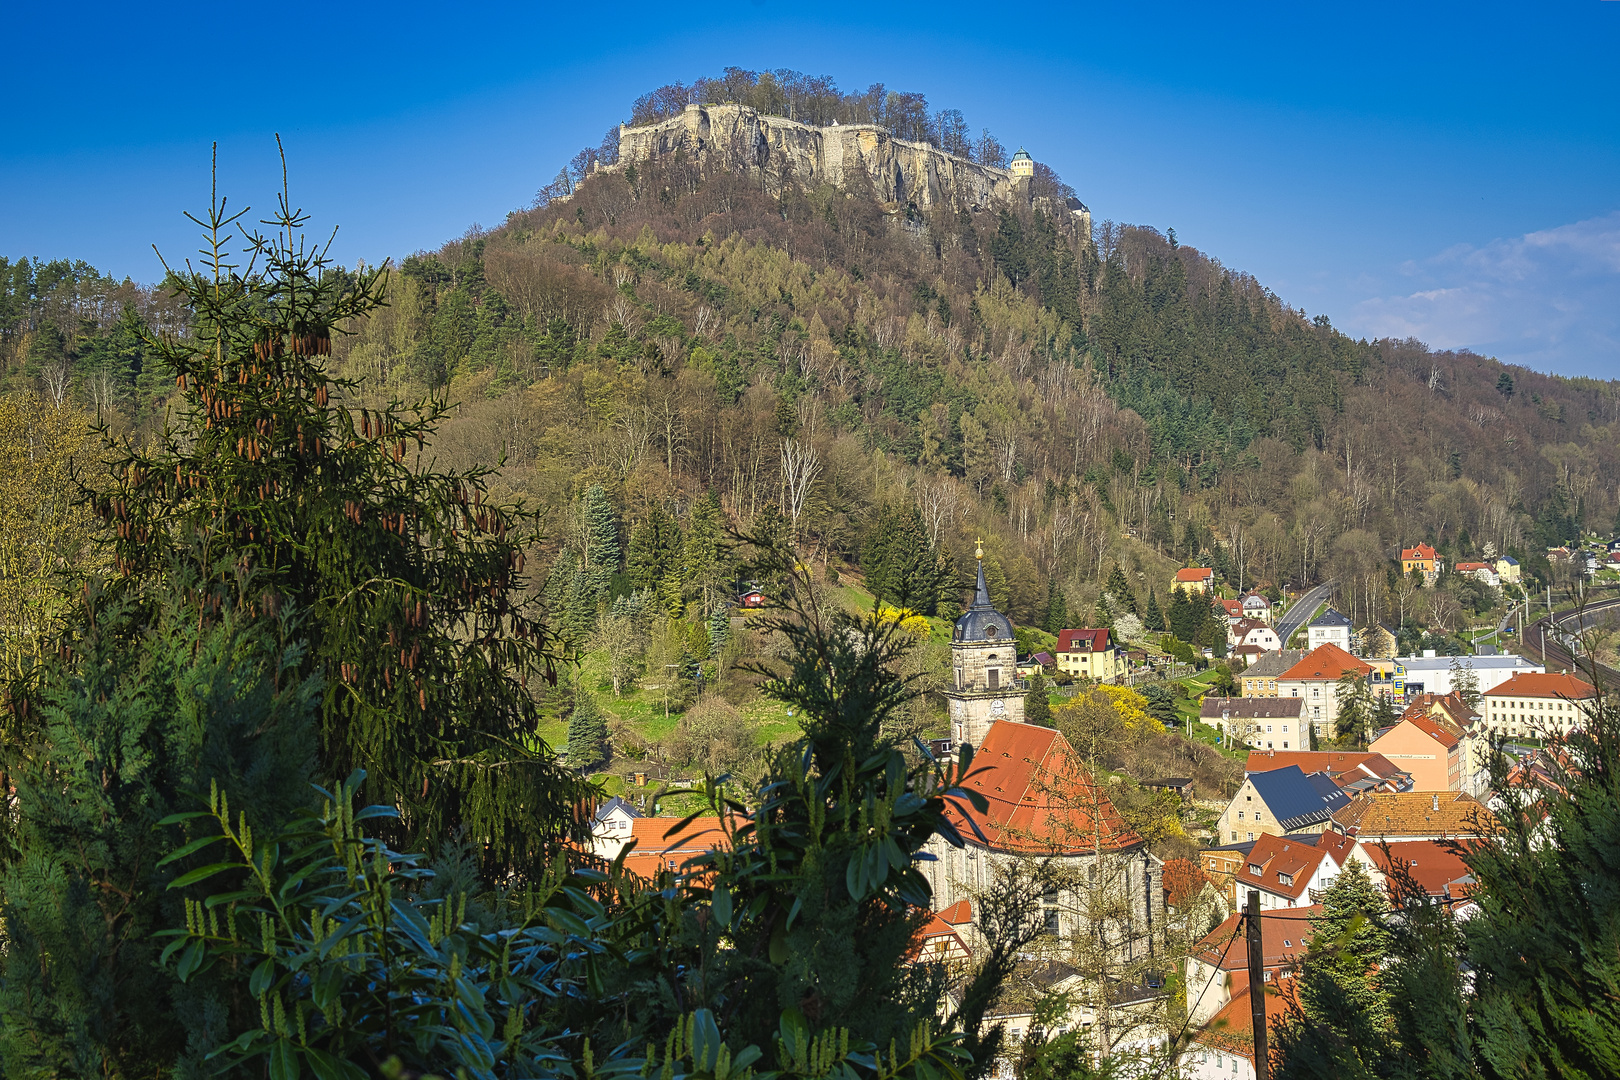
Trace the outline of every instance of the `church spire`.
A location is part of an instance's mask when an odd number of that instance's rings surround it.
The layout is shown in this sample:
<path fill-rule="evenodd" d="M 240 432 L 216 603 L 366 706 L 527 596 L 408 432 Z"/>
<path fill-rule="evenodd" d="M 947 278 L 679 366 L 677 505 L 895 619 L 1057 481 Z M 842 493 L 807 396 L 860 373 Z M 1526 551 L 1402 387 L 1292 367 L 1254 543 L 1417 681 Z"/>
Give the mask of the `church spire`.
<path fill-rule="evenodd" d="M 977 566 L 976 589 L 973 607 L 984 608 L 989 608 L 993 606 L 988 591 L 984 570 L 982 540 L 976 550 Z"/>

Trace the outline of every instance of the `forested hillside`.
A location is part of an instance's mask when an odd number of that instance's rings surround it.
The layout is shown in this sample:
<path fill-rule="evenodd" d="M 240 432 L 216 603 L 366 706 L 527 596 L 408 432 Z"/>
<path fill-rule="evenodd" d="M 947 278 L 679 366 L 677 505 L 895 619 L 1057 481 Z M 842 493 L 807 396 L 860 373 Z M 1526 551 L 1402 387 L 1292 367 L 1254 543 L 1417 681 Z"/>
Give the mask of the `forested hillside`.
<path fill-rule="evenodd" d="M 337 343 L 337 367 L 365 379 L 373 399 L 442 393 L 459 407 L 434 452 L 451 464 L 501 463 L 501 481 L 546 512 L 554 552 L 585 543 L 565 512 L 594 484 L 607 493 L 624 544 L 656 508 L 681 525 L 711 495 L 728 523 L 747 527 L 768 507 L 788 518 L 803 551 L 824 566 L 859 569 L 867 534 L 886 508 L 916 507 L 925 533 L 965 579 L 972 538 L 985 536 L 994 589 L 1021 623 L 1045 623 L 1051 582 L 1077 620 L 1090 616 L 1100 582 L 1120 562 L 1143 607 L 1177 562 L 1208 558 L 1234 587 L 1339 579 L 1342 606 L 1359 620 L 1397 612 L 1388 570 L 1394 547 L 1427 539 L 1458 556 L 1488 543 L 1537 565 L 1536 549 L 1616 522 L 1620 384 L 1548 376 L 1409 341 L 1356 341 L 1285 303 L 1252 278 L 1152 228 L 1103 222 L 1089 240 L 1039 214 L 889 214 L 857 194 L 822 188 L 766 197 L 734 175 L 704 175 L 692 161 L 673 160 L 602 170 L 611 149 L 581 157 L 571 193 L 512 214 L 504 225 L 401 260 L 389 283 L 389 307 Z M 172 330 L 180 317 L 162 291 L 109 281 L 85 266 L 9 263 L 0 333 L 7 383 L 122 411 L 137 428 L 157 423 L 167 378 L 144 360 L 129 319 Z M 818 97 L 787 73 L 725 77 L 658 91 L 635 106 L 651 118 L 705 94 L 797 109 Z M 829 117 L 895 94 L 838 95 L 832 87 Z M 888 103 L 927 119 L 926 101 Z"/>

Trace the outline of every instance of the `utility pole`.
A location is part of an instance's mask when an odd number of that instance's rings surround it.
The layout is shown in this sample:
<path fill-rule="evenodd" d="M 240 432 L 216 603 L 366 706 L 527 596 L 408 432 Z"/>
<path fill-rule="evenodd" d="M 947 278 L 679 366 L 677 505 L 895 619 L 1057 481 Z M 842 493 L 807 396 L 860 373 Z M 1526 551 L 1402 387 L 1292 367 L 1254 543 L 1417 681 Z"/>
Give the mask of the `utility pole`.
<path fill-rule="evenodd" d="M 1269 1064 L 1267 1043 L 1264 972 L 1264 960 L 1259 891 L 1251 889 L 1248 893 L 1248 900 L 1246 920 L 1247 952 L 1255 1071 L 1257 1080 L 1269 1080 Z"/>

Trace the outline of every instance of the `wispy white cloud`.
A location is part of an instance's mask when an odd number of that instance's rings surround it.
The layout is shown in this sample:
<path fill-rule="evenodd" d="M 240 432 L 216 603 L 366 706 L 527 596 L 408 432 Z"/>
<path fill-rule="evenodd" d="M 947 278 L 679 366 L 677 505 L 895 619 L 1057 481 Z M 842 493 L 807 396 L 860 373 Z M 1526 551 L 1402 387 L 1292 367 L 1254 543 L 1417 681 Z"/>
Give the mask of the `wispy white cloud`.
<path fill-rule="evenodd" d="M 1477 246 L 1457 245 L 1423 261 L 1404 264 L 1400 271 L 1418 288 L 1404 294 L 1377 296 L 1358 303 L 1350 320 L 1352 332 L 1372 337 L 1415 337 L 1437 348 L 1467 348 L 1511 362 L 1560 373 L 1620 377 L 1620 216 L 1620 212 Z"/>

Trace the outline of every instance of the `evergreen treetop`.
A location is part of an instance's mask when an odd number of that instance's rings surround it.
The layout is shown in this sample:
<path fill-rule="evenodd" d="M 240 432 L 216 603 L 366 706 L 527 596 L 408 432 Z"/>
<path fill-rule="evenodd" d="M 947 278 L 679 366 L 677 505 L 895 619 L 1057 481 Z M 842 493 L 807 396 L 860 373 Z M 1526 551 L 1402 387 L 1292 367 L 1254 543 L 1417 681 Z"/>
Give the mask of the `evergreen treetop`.
<path fill-rule="evenodd" d="M 257 609 L 270 613 L 289 603 L 302 614 L 308 645 L 302 671 L 323 676 L 321 771 L 335 777 L 365 767 L 368 797 L 411 807 L 400 823 L 417 836 L 441 836 L 462 827 L 489 843 L 493 857 L 517 865 L 540 858 L 549 839 L 574 827 L 571 809 L 583 793 L 533 736 L 538 715 L 526 685 L 536 675 L 553 679 L 561 647 L 523 586 L 527 547 L 538 538 L 537 518 L 523 507 L 489 498 L 486 469 L 440 471 L 421 454 L 450 407 L 438 399 L 371 409 L 354 406 L 361 385 L 327 370 L 333 333 L 382 305 L 386 267 L 356 275 L 337 271 L 302 234 L 308 219 L 283 190 L 265 235 L 241 227 L 246 211 L 230 213 L 217 195 L 203 219 L 205 263 L 170 275 L 193 314 L 192 332 L 147 338 L 150 352 L 176 374 L 178 422 L 142 446 L 100 428 L 111 473 L 92 495 L 95 512 L 110 526 L 118 589 L 129 596 L 185 559 L 205 574 L 251 571 L 262 586 Z M 229 249 L 241 228 L 247 266 L 233 262 Z"/>

